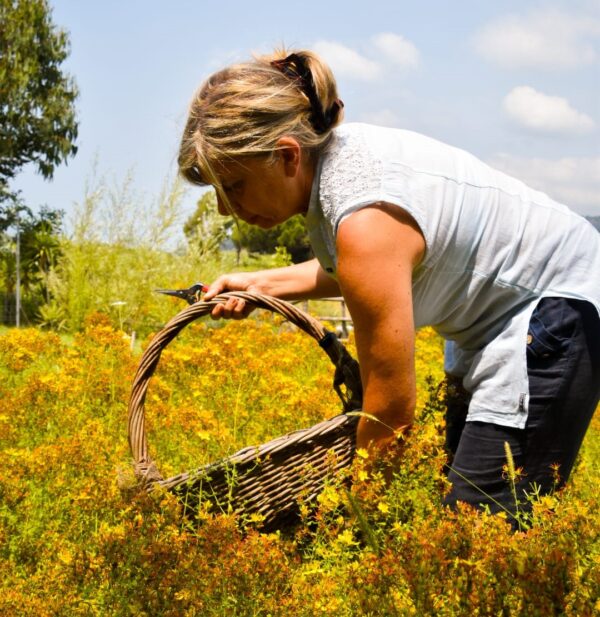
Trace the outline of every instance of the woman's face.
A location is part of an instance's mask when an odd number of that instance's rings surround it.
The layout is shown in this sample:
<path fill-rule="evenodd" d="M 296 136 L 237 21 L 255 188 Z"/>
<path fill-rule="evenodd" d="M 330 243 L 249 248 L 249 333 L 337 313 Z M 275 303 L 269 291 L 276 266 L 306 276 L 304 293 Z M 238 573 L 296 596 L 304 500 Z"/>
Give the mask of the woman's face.
<path fill-rule="evenodd" d="M 290 147 L 285 147 L 276 151 L 273 157 L 254 157 L 222 165 L 219 171 L 220 180 L 233 210 L 233 214 L 248 223 L 267 229 L 275 226 L 298 214 L 306 213 L 312 185 L 312 165 L 307 165 L 303 158 L 301 148 Z M 231 214 L 218 197 L 218 212 L 223 215 Z"/>

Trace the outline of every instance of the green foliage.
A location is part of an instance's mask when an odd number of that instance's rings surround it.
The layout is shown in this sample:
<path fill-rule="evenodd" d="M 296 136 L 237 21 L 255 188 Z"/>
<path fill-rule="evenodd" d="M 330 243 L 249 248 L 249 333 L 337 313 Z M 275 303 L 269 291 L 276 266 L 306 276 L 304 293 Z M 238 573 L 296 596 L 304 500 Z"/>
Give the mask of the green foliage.
<path fill-rule="evenodd" d="M 23 302 L 26 318 L 31 321 L 42 302 L 50 300 L 48 288 L 50 273 L 60 254 L 58 235 L 62 213 L 44 209 L 36 216 L 20 202 L 18 195 L 9 190 L 9 183 L 26 163 L 32 163 L 45 178 L 51 178 L 56 167 L 76 153 L 77 124 L 74 105 L 77 89 L 72 79 L 62 72 L 61 67 L 69 52 L 68 35 L 53 24 L 50 6 L 46 0 L 0 0 L 0 268 L 6 296 L 3 308 L 8 309 L 16 282 L 16 269 L 13 238 L 6 234 L 7 227 L 14 226 L 14 216 L 20 209 L 21 253 L 22 260 L 21 277 L 24 293 Z"/>
<path fill-rule="evenodd" d="M 92 176 L 76 212 L 71 237 L 61 239 L 60 257 L 48 274 L 48 301 L 39 309 L 40 319 L 45 326 L 73 332 L 81 329 L 88 314 L 95 311 L 109 315 L 114 326 L 142 336 L 155 329 L 184 307 L 180 301 L 155 293 L 155 289 L 188 287 L 197 280 L 208 283 L 224 272 L 278 266 L 287 264 L 287 255 L 278 254 L 256 258 L 243 252 L 238 263 L 232 251 L 207 251 L 207 247 L 193 242 L 186 247 L 180 246 L 182 238 L 178 237 L 184 194 L 183 186 L 178 179 L 166 183 L 160 197 L 153 202 L 142 199 L 133 189 L 133 178 L 130 173 L 120 184 L 110 185 L 101 177 Z"/>
<path fill-rule="evenodd" d="M 70 51 L 67 33 L 53 25 L 50 6 L 46 0 L 0 0 L 0 202 L 9 196 L 8 183 L 26 163 L 33 162 L 44 178 L 52 177 L 55 167 L 77 152 L 74 143 L 77 136 L 74 102 L 77 95 L 77 89 L 72 79 L 61 72 L 61 66 Z"/>
<path fill-rule="evenodd" d="M 276 227 L 269 229 L 263 229 L 257 226 L 249 224 L 241 220 L 237 220 L 232 230 L 232 234 L 231 238 L 237 250 L 245 249 L 252 253 L 267 254 L 273 253 L 277 245 L 278 232 Z"/>
<path fill-rule="evenodd" d="M 49 275 L 50 300 L 40 310 L 42 322 L 47 326 L 75 331 L 81 328 L 87 315 L 93 311 L 100 311 L 111 316 L 115 325 L 123 329 L 145 332 L 163 322 L 174 312 L 173 304 L 154 293 L 154 289 L 181 285 L 187 286 L 198 278 L 207 275 L 206 268 L 199 268 L 200 259 L 191 254 L 178 253 L 173 244 L 175 231 L 179 221 L 183 191 L 179 180 L 166 185 L 157 201 L 144 204 L 133 188 L 133 178 L 129 173 L 120 185 L 110 186 L 104 179 L 93 176 L 77 209 L 71 237 L 62 239 L 62 256 Z"/>
<path fill-rule="evenodd" d="M 285 222 L 270 229 L 263 229 L 239 220 L 233 228 L 231 238 L 238 251 L 243 248 L 251 252 L 262 254 L 273 254 L 278 247 L 284 247 L 290 255 L 294 263 L 305 261 L 310 258 L 311 254 L 310 244 L 303 217 L 299 215 L 289 219 Z"/>
<path fill-rule="evenodd" d="M 23 309 L 27 319 L 32 322 L 41 305 L 49 300 L 49 280 L 51 271 L 56 265 L 61 255 L 61 230 L 63 213 L 45 208 L 35 215 L 27 206 L 18 205 L 0 214 L 0 270 L 2 282 L 0 286 L 9 300 L 14 294 L 16 289 L 16 241 L 17 225 L 19 230 L 20 273 Z M 9 302 L 5 302 L 5 310 L 10 307 Z M 4 314 L 4 321 L 8 322 L 8 315 Z"/>
<path fill-rule="evenodd" d="M 61 211 L 52 210 L 44 207 L 36 214 L 23 205 L 17 208 L 0 215 L 0 230 L 1 236 L 0 257 L 4 262 L 13 261 L 7 269 L 5 281 L 5 286 L 8 291 L 13 291 L 16 275 L 14 265 L 14 239 L 5 232 L 11 225 L 14 229 L 18 223 L 20 236 L 21 282 L 26 291 L 39 282 L 40 278 L 45 278 L 56 263 L 60 253 L 60 237 L 63 215 Z"/>
<path fill-rule="evenodd" d="M 214 191 L 208 191 L 198 200 L 196 210 L 186 222 L 183 229 L 189 244 L 198 255 L 204 257 L 216 256 L 226 239 L 233 224 L 232 218 L 220 216 L 217 209 L 216 195 Z"/>
<path fill-rule="evenodd" d="M 278 245 L 285 247 L 291 257 L 293 263 L 299 263 L 307 260 L 312 257 L 312 252 L 304 219 L 301 215 L 293 217 L 277 227 L 279 234 L 277 238 Z"/>

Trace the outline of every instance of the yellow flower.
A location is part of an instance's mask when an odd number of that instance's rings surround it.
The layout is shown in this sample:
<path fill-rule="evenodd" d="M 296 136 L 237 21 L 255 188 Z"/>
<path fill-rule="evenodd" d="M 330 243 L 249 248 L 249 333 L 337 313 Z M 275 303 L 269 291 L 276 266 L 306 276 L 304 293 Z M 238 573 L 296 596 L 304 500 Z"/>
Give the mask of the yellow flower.
<path fill-rule="evenodd" d="M 378 506 L 378 510 L 384 514 L 390 513 L 389 512 L 389 505 L 385 502 L 381 501 L 383 502 L 379 502 Z"/>
<path fill-rule="evenodd" d="M 62 549 L 64 550 L 59 551 L 57 555 L 59 560 L 66 565 L 68 565 L 72 563 L 73 559 L 71 552 L 66 549 Z"/>
<path fill-rule="evenodd" d="M 318 495 L 317 500 L 321 505 L 327 509 L 333 509 L 341 503 L 341 499 L 339 494 L 333 487 L 327 487 Z"/>
<path fill-rule="evenodd" d="M 341 544 L 347 546 L 351 546 L 355 544 L 355 543 L 352 531 L 350 529 L 346 529 L 340 533 L 337 537 L 337 541 Z"/>
<path fill-rule="evenodd" d="M 558 501 L 556 497 L 552 495 L 544 495 L 539 498 L 539 502 L 540 506 L 546 509 L 554 509 L 558 505 Z"/>
<path fill-rule="evenodd" d="M 392 527 L 392 531 L 396 533 L 398 533 L 402 531 L 403 527 L 401 523 L 397 521 L 393 523 Z"/>
<path fill-rule="evenodd" d="M 191 595 L 189 590 L 185 589 L 175 593 L 175 599 L 179 601 L 189 600 L 189 599 Z"/>
<path fill-rule="evenodd" d="M 255 523 L 260 523 L 264 521 L 265 517 L 265 516 L 259 513 L 252 513 L 249 518 L 250 522 Z"/>

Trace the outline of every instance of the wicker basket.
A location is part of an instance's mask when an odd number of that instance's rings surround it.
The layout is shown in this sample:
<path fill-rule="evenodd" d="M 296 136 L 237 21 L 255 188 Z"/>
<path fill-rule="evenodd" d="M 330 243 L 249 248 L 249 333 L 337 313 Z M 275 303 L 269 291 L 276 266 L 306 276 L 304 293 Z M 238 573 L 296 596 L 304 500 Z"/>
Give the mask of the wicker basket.
<path fill-rule="evenodd" d="M 224 511 L 247 515 L 258 514 L 264 529 L 282 528 L 297 517 L 299 501 L 310 502 L 319 494 L 327 477 L 332 473 L 349 465 L 354 455 L 357 415 L 345 415 L 350 411 L 360 409 L 362 402 L 362 391 L 358 364 L 333 334 L 329 332 L 315 319 L 287 302 L 272 297 L 244 292 L 230 292 L 219 295 L 210 301 L 199 301 L 180 312 L 152 339 L 141 360 L 133 382 L 129 405 L 129 443 L 135 463 L 135 473 L 142 486 L 149 492 L 161 486 L 181 496 L 188 514 L 195 514 L 200 502 L 208 501 Z M 280 314 L 317 340 L 335 365 L 334 388 L 342 400 L 344 413 L 306 429 L 293 432 L 256 447 L 248 447 L 227 458 L 210 465 L 164 480 L 149 455 L 145 431 L 144 403 L 149 382 L 157 366 L 162 351 L 186 325 L 200 317 L 209 314 L 217 303 L 223 302 L 231 297 L 241 298 L 257 306 Z"/>

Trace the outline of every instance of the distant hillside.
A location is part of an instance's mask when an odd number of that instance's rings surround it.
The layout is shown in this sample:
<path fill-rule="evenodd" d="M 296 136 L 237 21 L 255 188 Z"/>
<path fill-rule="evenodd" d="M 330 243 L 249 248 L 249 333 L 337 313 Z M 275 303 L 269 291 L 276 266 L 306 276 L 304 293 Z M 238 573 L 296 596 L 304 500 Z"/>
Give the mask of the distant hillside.
<path fill-rule="evenodd" d="M 586 218 L 594 225 L 596 229 L 600 232 L 600 216 L 587 216 Z"/>

